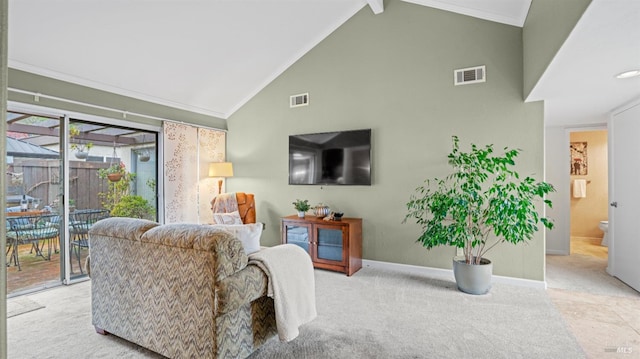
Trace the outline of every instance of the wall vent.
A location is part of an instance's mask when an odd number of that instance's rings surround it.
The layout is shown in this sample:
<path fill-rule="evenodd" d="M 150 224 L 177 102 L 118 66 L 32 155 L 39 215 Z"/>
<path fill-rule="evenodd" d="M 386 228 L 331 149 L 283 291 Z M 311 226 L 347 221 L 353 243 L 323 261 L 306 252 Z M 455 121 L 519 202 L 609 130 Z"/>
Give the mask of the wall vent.
<path fill-rule="evenodd" d="M 290 108 L 298 107 L 303 106 L 307 106 L 309 103 L 309 93 L 302 93 L 304 94 L 299 94 L 290 96 Z"/>
<path fill-rule="evenodd" d="M 460 69 L 454 70 L 454 85 L 463 85 L 484 82 L 486 82 L 486 66 L 482 65 L 484 66 L 479 66 L 470 68 Z"/>

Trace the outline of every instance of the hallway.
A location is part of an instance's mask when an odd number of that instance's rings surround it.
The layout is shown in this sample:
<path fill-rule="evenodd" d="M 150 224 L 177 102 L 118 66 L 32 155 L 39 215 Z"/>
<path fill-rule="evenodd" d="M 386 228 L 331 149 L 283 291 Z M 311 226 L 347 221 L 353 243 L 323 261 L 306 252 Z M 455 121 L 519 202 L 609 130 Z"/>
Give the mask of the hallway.
<path fill-rule="evenodd" d="M 624 358 L 640 358 L 640 294 L 616 278 L 606 273 L 607 261 L 607 248 L 588 240 L 571 238 L 571 256 L 546 255 L 546 278 L 549 295 L 589 358 L 610 358 L 624 352 Z"/>

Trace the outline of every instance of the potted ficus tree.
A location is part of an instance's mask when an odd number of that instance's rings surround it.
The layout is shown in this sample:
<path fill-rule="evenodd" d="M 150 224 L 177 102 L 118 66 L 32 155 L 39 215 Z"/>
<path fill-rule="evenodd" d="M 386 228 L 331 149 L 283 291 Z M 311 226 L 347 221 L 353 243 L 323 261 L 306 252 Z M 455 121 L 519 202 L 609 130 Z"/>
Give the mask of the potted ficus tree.
<path fill-rule="evenodd" d="M 521 150 L 504 148 L 504 153 L 500 155 L 494 154 L 493 145 L 481 147 L 472 144 L 469 152 L 460 151 L 458 136 L 453 136 L 453 150 L 448 156 L 448 162 L 454 170 L 441 180 L 437 178 L 426 180 L 424 185 L 417 188 L 407 204 L 408 211 L 404 221 L 413 220 L 422 227 L 422 233 L 417 240 L 428 249 L 442 245 L 448 245 L 463 249 L 464 256 L 453 258 L 453 272 L 459 289 L 470 294 L 484 294 L 489 290 L 492 276 L 492 265 L 490 260 L 485 257 L 486 253 L 498 245 L 505 242 L 516 244 L 532 239 L 540 224 L 549 229 L 553 228 L 553 223 L 547 218 L 540 216 L 536 208 L 536 200 L 542 200 L 549 208 L 553 204 L 544 196 L 554 190 L 553 186 L 545 182 L 539 182 L 531 177 L 521 179 L 519 174 L 514 168 L 515 164 L 514 160 Z"/>

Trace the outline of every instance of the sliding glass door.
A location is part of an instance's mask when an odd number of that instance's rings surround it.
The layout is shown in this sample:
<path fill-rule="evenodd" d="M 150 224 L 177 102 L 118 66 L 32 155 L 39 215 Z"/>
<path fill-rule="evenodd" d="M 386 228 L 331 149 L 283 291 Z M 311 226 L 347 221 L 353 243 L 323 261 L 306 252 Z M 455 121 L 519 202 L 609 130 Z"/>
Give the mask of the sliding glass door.
<path fill-rule="evenodd" d="M 59 136 L 60 118 L 50 117 L 22 113 L 8 112 L 7 117 L 7 158 L 6 179 L 7 183 L 5 208 L 7 212 L 7 254 L 7 293 L 10 295 L 26 291 L 37 290 L 59 284 L 61 277 L 61 261 L 60 240 L 63 230 L 60 213 L 51 209 L 60 201 L 62 190 L 62 160 L 59 149 Z"/>
<path fill-rule="evenodd" d="M 99 121 L 88 121 L 80 116 L 49 116 L 16 111 L 7 113 L 7 153 L 8 157 L 6 201 L 7 215 L 7 262 L 11 265 L 8 269 L 7 292 L 10 296 L 86 278 L 84 267 L 90 244 L 88 231 L 93 223 L 108 216 L 136 217 L 157 220 L 158 206 L 157 185 L 157 131 L 119 126 Z"/>

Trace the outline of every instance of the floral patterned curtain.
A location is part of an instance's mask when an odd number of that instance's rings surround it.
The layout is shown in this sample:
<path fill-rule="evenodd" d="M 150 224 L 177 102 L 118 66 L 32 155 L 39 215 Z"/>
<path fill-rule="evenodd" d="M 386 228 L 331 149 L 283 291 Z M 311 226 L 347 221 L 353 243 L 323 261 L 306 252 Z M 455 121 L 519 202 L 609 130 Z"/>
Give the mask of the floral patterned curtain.
<path fill-rule="evenodd" d="M 211 223 L 210 201 L 217 192 L 217 182 L 208 177 L 208 166 L 210 162 L 223 162 L 226 156 L 226 132 L 217 130 L 200 128 L 183 124 L 165 122 L 164 127 L 164 211 L 165 215 L 164 223 L 188 222 L 193 223 Z"/>
<path fill-rule="evenodd" d="M 217 179 L 208 177 L 208 170 L 210 162 L 224 162 L 226 158 L 226 132 L 212 129 L 199 128 L 198 132 L 199 144 L 199 164 L 200 168 L 198 192 L 199 203 L 199 223 L 212 223 L 213 219 L 210 202 L 217 193 L 218 189 Z"/>

